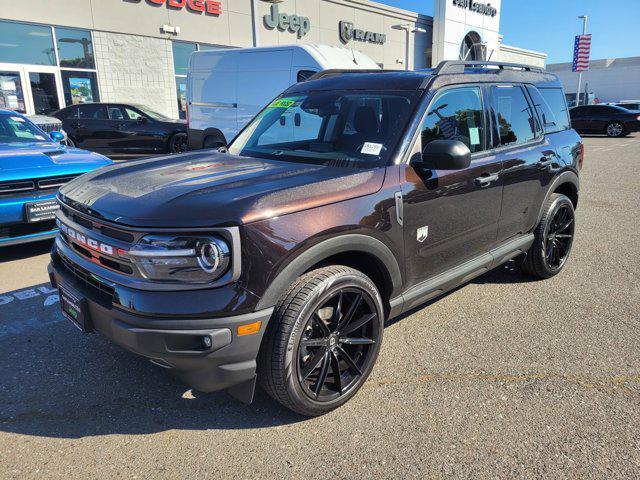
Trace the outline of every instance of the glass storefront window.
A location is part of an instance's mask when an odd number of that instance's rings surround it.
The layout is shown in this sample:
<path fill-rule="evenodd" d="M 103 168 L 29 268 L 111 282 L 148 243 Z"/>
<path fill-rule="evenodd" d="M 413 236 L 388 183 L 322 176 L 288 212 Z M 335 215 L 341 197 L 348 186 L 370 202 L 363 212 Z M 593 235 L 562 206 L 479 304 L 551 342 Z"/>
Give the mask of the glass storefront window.
<path fill-rule="evenodd" d="M 56 62 L 51 27 L 38 25 L 27 24 L 5 21 L 0 21 L 0 63 L 15 63 L 41 65 L 55 65 Z"/>
<path fill-rule="evenodd" d="M 14 72 L 0 71 L 0 108 L 10 109 L 22 113 L 26 113 L 24 98 L 21 84 L 21 80 L 19 72 Z"/>
<path fill-rule="evenodd" d="M 189 62 L 189 55 L 197 50 L 197 45 L 196 43 L 172 41 L 175 73 L 177 75 L 187 75 Z"/>
<path fill-rule="evenodd" d="M 59 61 L 61 67 L 76 68 L 94 69 L 95 67 L 91 32 L 84 30 L 56 27 L 55 30 Z"/>
<path fill-rule="evenodd" d="M 55 73 L 44 73 L 30 72 L 29 77 L 34 106 L 36 114 L 48 115 L 60 109 L 56 84 Z"/>
<path fill-rule="evenodd" d="M 186 91 L 187 85 L 187 78 L 183 77 L 176 77 L 176 89 L 177 93 L 178 105 L 179 117 L 182 119 L 186 119 L 187 107 Z"/>
<path fill-rule="evenodd" d="M 71 105 L 94 102 L 100 102 L 96 76 L 95 72 L 88 72 L 61 70 L 64 97 L 66 105 Z"/>

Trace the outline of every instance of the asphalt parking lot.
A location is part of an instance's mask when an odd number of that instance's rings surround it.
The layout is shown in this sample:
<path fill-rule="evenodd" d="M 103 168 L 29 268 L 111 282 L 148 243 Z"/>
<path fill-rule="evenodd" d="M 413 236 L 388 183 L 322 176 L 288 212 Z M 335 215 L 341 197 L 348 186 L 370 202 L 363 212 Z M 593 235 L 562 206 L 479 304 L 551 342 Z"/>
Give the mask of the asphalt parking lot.
<path fill-rule="evenodd" d="M 58 311 L 57 293 L 47 284 L 48 243 L 0 250 L 0 478 L 80 478 L 97 477 L 156 478 L 181 476 L 211 478 L 409 478 L 459 477 L 640 478 L 640 241 L 640 134 L 620 139 L 588 136 L 574 248 L 564 272 L 548 281 L 532 281 L 507 264 L 388 326 L 377 368 L 359 394 L 343 407 L 321 418 L 306 419 L 289 412 L 260 392 L 253 405 L 243 406 L 224 393 L 204 394 L 190 391 L 165 372 L 94 335 L 82 336 Z"/>

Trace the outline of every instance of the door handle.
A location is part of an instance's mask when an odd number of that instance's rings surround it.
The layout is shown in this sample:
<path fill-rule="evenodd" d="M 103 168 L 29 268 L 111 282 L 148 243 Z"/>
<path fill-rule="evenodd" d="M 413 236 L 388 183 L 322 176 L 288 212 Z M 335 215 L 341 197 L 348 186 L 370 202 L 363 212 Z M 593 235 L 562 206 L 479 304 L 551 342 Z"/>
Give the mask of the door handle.
<path fill-rule="evenodd" d="M 553 160 L 547 157 L 542 157 L 537 163 L 538 167 L 542 170 L 546 169 L 552 166 Z"/>
<path fill-rule="evenodd" d="M 490 183 L 491 183 L 498 180 L 499 178 L 499 173 L 491 174 L 486 173 L 475 179 L 476 184 L 483 188 L 490 185 Z"/>

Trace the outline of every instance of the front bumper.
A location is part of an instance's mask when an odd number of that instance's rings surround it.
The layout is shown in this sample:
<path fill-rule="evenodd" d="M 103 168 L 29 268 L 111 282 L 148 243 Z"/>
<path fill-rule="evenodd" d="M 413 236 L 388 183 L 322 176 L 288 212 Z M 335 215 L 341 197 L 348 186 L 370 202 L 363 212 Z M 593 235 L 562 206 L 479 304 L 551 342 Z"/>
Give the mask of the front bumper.
<path fill-rule="evenodd" d="M 215 391 L 245 385 L 249 386 L 247 394 L 238 394 L 242 400 L 248 401 L 252 395 L 256 372 L 256 359 L 264 332 L 272 312 L 272 308 L 246 314 L 226 317 L 206 318 L 181 317 L 173 315 L 168 317 L 139 315 L 124 311 L 114 306 L 102 291 L 83 281 L 63 262 L 54 248 L 48 269 L 52 285 L 56 287 L 60 283 L 77 291 L 86 299 L 88 315 L 95 330 L 126 349 L 148 359 L 154 363 L 173 372 L 190 387 L 206 392 Z M 254 334 L 238 336 L 237 332 L 238 326 L 252 323 L 262 321 L 259 331 Z M 202 340 L 205 336 L 211 338 L 211 346 L 206 349 Z M 159 298 L 167 292 L 157 292 Z M 182 294 L 189 295 L 189 291 Z"/>
<path fill-rule="evenodd" d="M 54 238 L 58 231 L 55 222 L 51 221 L 36 223 L 26 223 L 24 214 L 25 204 L 30 202 L 55 199 L 55 194 L 50 193 L 33 195 L 30 191 L 30 194 L 13 196 L 9 198 L 4 198 L 0 199 L 0 247 L 8 246 L 32 242 Z"/>

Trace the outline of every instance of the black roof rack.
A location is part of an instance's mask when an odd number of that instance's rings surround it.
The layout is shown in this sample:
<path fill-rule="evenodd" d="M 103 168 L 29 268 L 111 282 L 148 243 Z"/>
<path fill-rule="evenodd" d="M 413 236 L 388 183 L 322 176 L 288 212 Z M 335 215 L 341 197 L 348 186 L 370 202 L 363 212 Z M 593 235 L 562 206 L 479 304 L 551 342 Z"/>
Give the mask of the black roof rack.
<path fill-rule="evenodd" d="M 441 61 L 434 71 L 432 75 L 453 74 L 460 74 L 464 73 L 466 68 L 479 67 L 496 67 L 500 70 L 507 69 L 517 70 L 518 69 L 531 72 L 545 73 L 545 69 L 540 67 L 516 63 L 498 62 L 476 60 L 472 61 Z"/>

